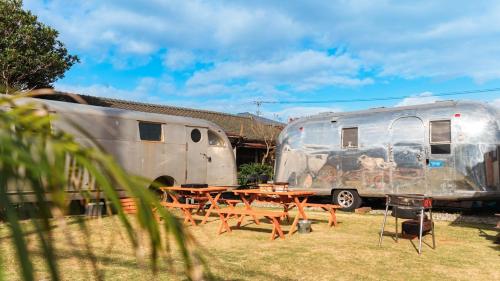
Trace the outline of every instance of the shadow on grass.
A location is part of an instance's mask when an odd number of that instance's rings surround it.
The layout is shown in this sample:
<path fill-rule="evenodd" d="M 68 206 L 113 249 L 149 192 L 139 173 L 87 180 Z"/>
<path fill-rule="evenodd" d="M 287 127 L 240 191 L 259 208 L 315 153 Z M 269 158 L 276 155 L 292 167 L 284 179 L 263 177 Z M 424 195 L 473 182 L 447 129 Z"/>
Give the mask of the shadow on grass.
<path fill-rule="evenodd" d="M 488 226 L 484 224 L 478 223 L 470 223 L 462 222 L 458 219 L 456 220 L 450 224 L 450 226 L 457 227 L 462 227 L 473 228 L 478 230 L 478 236 L 479 236 L 491 242 L 492 242 L 491 248 L 500 251 L 500 228 L 498 228 L 492 225 L 493 226 Z M 491 231 L 497 233 L 492 235 L 487 233 L 485 230 Z"/>
<path fill-rule="evenodd" d="M 215 275 L 211 280 L 218 281 L 235 280 L 233 281 L 254 280 L 269 280 L 286 281 L 297 280 L 295 279 L 278 277 L 270 272 L 259 271 L 253 270 L 246 270 L 244 273 L 245 277 L 241 278 L 234 278 L 228 279 L 225 277 L 223 277 Z M 187 280 L 189 279 L 184 279 Z"/>
<path fill-rule="evenodd" d="M 418 244 L 417 246 L 418 240 L 419 242 L 418 236 L 404 236 L 400 233 L 397 234 L 398 241 L 397 239 L 396 241 L 396 233 L 394 232 L 384 231 L 383 236 L 384 237 L 390 237 L 392 241 L 389 242 L 399 243 L 399 241 L 409 241 L 412 245 L 415 251 L 418 253 Z M 427 241 L 426 242 L 426 237 L 429 237 L 429 239 L 432 239 L 432 234 L 428 233 L 423 235 L 422 240 L 422 244 L 427 246 L 431 249 L 433 249 L 432 245 Z M 380 231 L 376 234 L 380 235 Z M 424 250 L 424 247 L 422 247 L 422 250 Z"/>
<path fill-rule="evenodd" d="M 491 235 L 485 232 L 483 229 L 479 228 L 478 227 L 479 235 L 479 236 L 484 238 L 487 240 L 492 242 L 494 244 L 491 246 L 490 247 L 498 251 L 500 251 L 500 232 L 497 228 L 496 231 L 496 235 Z"/>

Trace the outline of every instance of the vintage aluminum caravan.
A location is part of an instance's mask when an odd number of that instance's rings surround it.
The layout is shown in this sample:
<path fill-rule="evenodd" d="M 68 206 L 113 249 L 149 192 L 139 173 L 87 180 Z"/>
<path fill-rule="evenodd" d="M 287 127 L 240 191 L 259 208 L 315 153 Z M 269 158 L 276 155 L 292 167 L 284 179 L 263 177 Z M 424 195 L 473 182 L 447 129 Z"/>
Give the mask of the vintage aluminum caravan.
<path fill-rule="evenodd" d="M 229 186 L 237 184 L 235 159 L 231 145 L 226 135 L 220 127 L 206 120 L 184 117 L 134 111 L 39 99 L 24 99 L 20 102 L 33 102 L 45 104 L 50 113 L 56 115 L 55 121 L 50 125 L 56 129 L 63 130 L 74 135 L 77 141 L 84 144 L 90 143 L 89 138 L 70 124 L 74 123 L 78 125 L 109 153 L 113 155 L 119 164 L 132 174 L 141 176 L 164 185 L 196 184 L 223 185 Z M 73 192 L 73 199 L 79 199 L 80 193 Z M 91 184 L 90 179 L 85 179 L 84 187 Z M 25 201 L 29 200 L 30 196 L 25 196 Z"/>
<path fill-rule="evenodd" d="M 423 193 L 442 200 L 476 199 L 500 199 L 499 159 L 500 131 L 499 114 L 496 109 L 488 105 L 476 102 L 456 101 L 444 101 L 431 104 L 402 107 L 372 109 L 363 111 L 340 113 L 327 113 L 300 119 L 289 124 L 279 136 L 275 171 L 276 175 L 275 181 L 288 181 L 291 187 L 315 189 L 320 194 L 332 196 L 334 202 L 346 209 L 355 209 L 361 204 L 361 197 L 378 197 L 388 193 Z"/>

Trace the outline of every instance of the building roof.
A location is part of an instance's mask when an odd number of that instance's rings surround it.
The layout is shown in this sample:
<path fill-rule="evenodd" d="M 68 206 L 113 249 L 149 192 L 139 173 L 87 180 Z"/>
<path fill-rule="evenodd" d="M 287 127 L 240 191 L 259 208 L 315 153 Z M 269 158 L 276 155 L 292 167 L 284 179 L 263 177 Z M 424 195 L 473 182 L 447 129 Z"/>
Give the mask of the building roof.
<path fill-rule="evenodd" d="M 249 117 L 262 122 L 270 125 L 281 126 L 286 126 L 286 124 L 270 119 L 260 116 L 253 114 L 249 112 L 242 112 L 244 113 L 239 113 L 236 115 L 240 116 Z"/>
<path fill-rule="evenodd" d="M 283 124 L 277 125 L 264 122 L 251 116 L 242 116 L 212 111 L 172 106 L 146 103 L 117 99 L 77 94 L 75 95 L 91 105 L 145 112 L 191 117 L 208 120 L 220 126 L 230 138 L 240 138 L 247 141 L 263 141 L 270 138 L 276 138 L 285 125 Z M 61 92 L 55 94 L 39 96 L 39 98 L 61 101 L 78 103 L 72 96 L 76 94 L 69 94 Z"/>

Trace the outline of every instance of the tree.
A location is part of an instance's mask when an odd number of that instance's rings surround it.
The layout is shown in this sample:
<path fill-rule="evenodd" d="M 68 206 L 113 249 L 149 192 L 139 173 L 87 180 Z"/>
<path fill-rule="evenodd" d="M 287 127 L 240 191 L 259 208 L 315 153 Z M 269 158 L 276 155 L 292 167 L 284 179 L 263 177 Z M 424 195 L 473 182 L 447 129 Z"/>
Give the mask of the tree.
<path fill-rule="evenodd" d="M 0 70 L 1 88 L 7 93 L 12 93 L 16 90 L 26 90 L 51 87 L 52 83 L 63 77 L 65 72 L 73 65 L 80 61 L 76 55 L 70 55 L 62 42 L 58 40 L 58 32 L 54 29 L 38 21 L 36 16 L 29 11 L 22 10 L 22 0 L 0 0 Z"/>
<path fill-rule="evenodd" d="M 278 126 L 267 124 L 256 119 L 252 117 L 251 129 L 253 133 L 259 136 L 264 142 L 266 149 L 265 153 L 262 158 L 261 164 L 269 163 L 273 161 L 272 156 L 272 151 L 274 150 L 277 136 L 281 130 Z"/>

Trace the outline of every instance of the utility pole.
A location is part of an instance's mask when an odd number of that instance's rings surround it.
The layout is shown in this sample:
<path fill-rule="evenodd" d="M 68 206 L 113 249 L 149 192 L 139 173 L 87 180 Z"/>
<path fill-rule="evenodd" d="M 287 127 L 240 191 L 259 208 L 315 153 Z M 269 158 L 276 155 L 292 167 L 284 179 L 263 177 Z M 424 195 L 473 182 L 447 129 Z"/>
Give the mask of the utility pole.
<path fill-rule="evenodd" d="M 264 101 L 253 101 L 253 102 L 256 106 L 256 115 L 259 116 L 261 115 L 261 111 L 260 109 L 263 102 Z"/>

